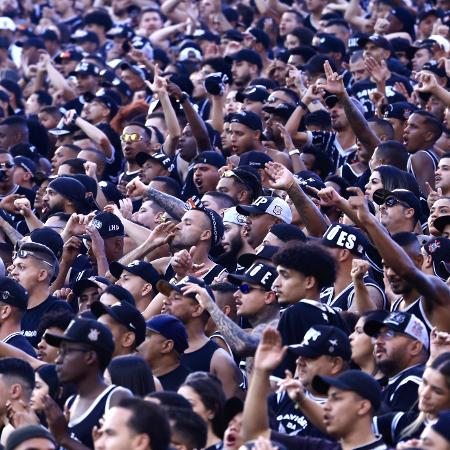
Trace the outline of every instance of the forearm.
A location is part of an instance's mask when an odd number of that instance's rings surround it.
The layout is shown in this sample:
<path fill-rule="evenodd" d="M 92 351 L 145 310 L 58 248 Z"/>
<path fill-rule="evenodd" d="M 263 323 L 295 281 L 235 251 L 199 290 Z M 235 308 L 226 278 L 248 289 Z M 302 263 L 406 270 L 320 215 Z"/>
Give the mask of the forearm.
<path fill-rule="evenodd" d="M 302 159 L 300 154 L 292 154 L 294 155 L 290 155 L 290 157 L 292 164 L 293 172 L 296 173 L 306 170 L 308 170 L 307 169 Z"/>
<path fill-rule="evenodd" d="M 13 245 L 18 241 L 19 241 L 24 238 L 22 234 L 21 234 L 5 220 L 4 219 L 0 219 L 0 226 L 2 230 L 8 238 Z"/>
<path fill-rule="evenodd" d="M 301 106 L 297 106 L 292 114 L 286 123 L 285 127 L 287 132 L 292 136 L 294 136 L 298 131 L 298 129 L 302 119 L 306 113 L 305 109 Z"/>
<path fill-rule="evenodd" d="M 164 15 L 168 15 L 169 14 L 177 7 L 180 2 L 179 0 L 165 0 L 161 5 L 161 11 Z"/>
<path fill-rule="evenodd" d="M 109 271 L 109 264 L 105 254 L 105 252 L 103 248 L 102 250 L 97 252 L 98 254 L 94 255 L 96 256 L 97 266 L 97 271 L 99 276 L 106 276 Z"/>
<path fill-rule="evenodd" d="M 363 280 L 364 279 L 353 279 L 354 287 L 354 297 L 353 302 L 349 310 L 351 312 L 359 313 L 360 314 L 377 309 L 376 305 L 371 301 L 369 292 Z"/>
<path fill-rule="evenodd" d="M 346 116 L 355 135 L 365 148 L 368 151 L 372 154 L 376 147 L 380 142 L 376 134 L 372 131 L 362 113 L 355 107 L 346 91 L 345 91 L 343 96 L 341 97 L 343 104 Z"/>
<path fill-rule="evenodd" d="M 62 74 L 51 64 L 49 63 L 46 68 L 47 70 L 47 75 L 50 81 L 56 90 L 60 90 L 63 91 L 64 96 L 66 100 L 70 100 L 76 98 L 76 94 Z"/>
<path fill-rule="evenodd" d="M 224 96 L 212 96 L 211 105 L 210 119 L 212 127 L 220 134 L 223 132 L 224 120 Z"/>
<path fill-rule="evenodd" d="M 181 216 L 182 217 L 186 211 L 186 206 L 184 202 L 173 196 L 169 194 L 163 193 L 152 188 L 147 188 L 147 195 L 149 199 L 155 201 L 159 205 L 172 217 L 177 220 L 181 220 Z"/>
<path fill-rule="evenodd" d="M 28 228 L 30 231 L 30 232 L 36 229 L 43 227 L 44 225 L 32 211 L 31 214 L 27 216 L 24 217 Z"/>
<path fill-rule="evenodd" d="M 75 124 L 93 141 L 100 146 L 104 153 L 107 158 L 111 158 L 112 154 L 112 146 L 109 140 L 104 132 L 94 125 L 85 120 L 80 117 L 77 117 Z"/>
<path fill-rule="evenodd" d="M 60 264 L 59 269 L 58 275 L 56 279 L 52 284 L 50 287 L 50 292 L 53 293 L 58 290 L 64 287 L 66 281 L 67 275 L 70 269 L 71 265 L 66 263 L 63 259 Z"/>
<path fill-rule="evenodd" d="M 196 141 L 198 151 L 212 150 L 207 129 L 205 123 L 196 110 L 193 106 L 189 99 L 187 99 L 181 103 L 187 120 L 190 126 L 193 135 Z"/>
<path fill-rule="evenodd" d="M 0 341 L 0 357 L 10 357 L 17 358 L 23 360 L 27 362 L 31 365 L 34 370 L 45 364 L 41 361 L 33 357 L 16 347 L 4 342 Z"/>
<path fill-rule="evenodd" d="M 304 396 L 295 403 L 296 408 L 301 410 L 302 412 L 313 425 L 314 426 L 324 433 L 326 433 L 326 428 L 323 422 L 323 409 L 321 405 L 314 401 Z"/>
<path fill-rule="evenodd" d="M 240 357 L 253 355 L 256 350 L 259 340 L 245 331 L 225 315 L 215 303 L 211 301 L 206 308 L 214 322 L 223 336 L 225 340 L 230 346 L 234 353 Z"/>
<path fill-rule="evenodd" d="M 181 128 L 177 119 L 175 111 L 170 101 L 168 94 L 164 92 L 159 95 L 159 99 L 162 107 L 165 121 L 167 127 L 168 133 L 172 139 L 179 139 L 181 135 Z"/>
<path fill-rule="evenodd" d="M 124 265 L 128 265 L 130 263 L 135 260 L 140 260 L 142 259 L 151 252 L 162 245 L 159 243 L 148 242 L 147 240 L 135 249 L 129 252 L 120 259 L 119 262 Z"/>
<path fill-rule="evenodd" d="M 437 86 L 431 93 L 440 100 L 448 107 L 450 107 L 450 93 L 446 89 L 441 86 Z"/>
<path fill-rule="evenodd" d="M 145 310 L 141 313 L 146 321 L 150 319 L 156 315 L 161 314 L 163 303 L 164 296 L 163 295 L 158 293 L 152 300 Z"/>
<path fill-rule="evenodd" d="M 127 219 L 121 217 L 121 221 L 124 227 L 125 233 L 132 239 L 137 243 L 145 241 L 151 233 L 149 229 Z"/>
<path fill-rule="evenodd" d="M 242 427 L 242 434 L 245 442 L 256 439 L 260 436 L 268 437 L 270 436 L 270 432 L 268 416 L 267 397 L 270 391 L 269 373 L 262 371 L 256 368 L 253 372 L 249 388 L 244 405 Z"/>
<path fill-rule="evenodd" d="M 317 207 L 313 202 L 303 191 L 296 181 L 290 186 L 287 192 L 294 205 L 303 221 L 310 236 L 322 237 L 329 225 L 329 221 L 325 218 Z"/>
<path fill-rule="evenodd" d="M 168 26 L 156 31 L 151 34 L 150 39 L 151 43 L 155 46 L 160 45 L 162 46 L 164 41 L 168 39 L 173 35 L 181 31 L 181 30 L 186 25 L 182 24 L 178 23 L 178 24 Z"/>

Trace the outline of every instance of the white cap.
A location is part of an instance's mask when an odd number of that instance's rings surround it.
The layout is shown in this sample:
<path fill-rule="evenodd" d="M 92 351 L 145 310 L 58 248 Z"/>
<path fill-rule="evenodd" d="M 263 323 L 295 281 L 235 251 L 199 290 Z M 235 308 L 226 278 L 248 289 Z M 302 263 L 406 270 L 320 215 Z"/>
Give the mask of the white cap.
<path fill-rule="evenodd" d="M 235 224 L 239 226 L 241 226 L 245 225 L 247 221 L 245 216 L 237 212 L 236 207 L 232 207 L 225 210 L 223 216 L 223 223 L 230 223 Z"/>
<path fill-rule="evenodd" d="M 237 205 L 237 211 L 242 214 L 246 215 L 255 214 L 261 214 L 266 213 L 271 215 L 281 220 L 285 223 L 290 224 L 292 221 L 292 213 L 290 208 L 286 201 L 278 197 L 264 196 L 260 196 L 250 205 Z"/>
<path fill-rule="evenodd" d="M 2 16 L 1 18 L 0 16 L 0 30 L 5 30 L 14 31 L 16 30 L 16 26 L 13 20 L 10 18 L 6 16 Z"/>

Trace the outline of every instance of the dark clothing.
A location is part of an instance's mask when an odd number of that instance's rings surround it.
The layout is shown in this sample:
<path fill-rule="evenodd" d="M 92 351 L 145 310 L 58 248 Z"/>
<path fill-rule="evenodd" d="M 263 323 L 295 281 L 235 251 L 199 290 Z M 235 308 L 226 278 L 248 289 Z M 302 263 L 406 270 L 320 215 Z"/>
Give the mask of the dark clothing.
<path fill-rule="evenodd" d="M 418 425 L 414 431 L 405 435 L 404 432 L 405 428 L 412 424 L 419 416 L 419 412 L 397 412 L 395 413 L 389 413 L 374 417 L 373 424 L 374 432 L 380 434 L 388 445 L 395 447 L 400 441 L 404 441 L 410 439 L 419 438 L 421 433 L 425 427 L 425 421 Z"/>
<path fill-rule="evenodd" d="M 166 374 L 158 377 L 158 378 L 162 385 L 164 391 L 177 391 L 179 387 L 183 384 L 186 378 L 191 372 L 187 367 L 182 364 L 180 364 L 177 368 Z"/>
<path fill-rule="evenodd" d="M 23 336 L 21 332 L 15 332 L 17 333 L 12 333 L 3 339 L 3 342 L 13 346 L 23 351 L 29 355 L 35 358 L 36 357 L 36 353 L 34 349 L 27 338 Z"/>
<path fill-rule="evenodd" d="M 23 334 L 34 348 L 36 348 L 42 337 L 42 332 L 38 332 L 39 326 L 42 319 L 43 315 L 50 311 L 61 310 L 73 311 L 69 304 L 63 301 L 58 300 L 57 298 L 50 295 L 44 302 L 34 307 L 27 310 L 24 315 L 21 322 L 21 326 Z"/>
<path fill-rule="evenodd" d="M 421 320 L 427 329 L 428 333 L 430 334 L 433 327 L 429 319 L 426 314 L 425 309 L 424 301 L 422 296 L 415 301 L 406 308 L 401 311 L 413 314 Z M 399 307 L 404 297 L 400 297 L 392 304 L 391 311 L 396 311 L 400 310 Z"/>
<path fill-rule="evenodd" d="M 187 353 L 182 354 L 180 358 L 182 364 L 189 368 L 193 371 L 202 371 L 209 372 L 212 358 L 214 353 L 220 348 L 213 340 L 209 340 L 204 346 L 197 350 L 193 352 Z"/>

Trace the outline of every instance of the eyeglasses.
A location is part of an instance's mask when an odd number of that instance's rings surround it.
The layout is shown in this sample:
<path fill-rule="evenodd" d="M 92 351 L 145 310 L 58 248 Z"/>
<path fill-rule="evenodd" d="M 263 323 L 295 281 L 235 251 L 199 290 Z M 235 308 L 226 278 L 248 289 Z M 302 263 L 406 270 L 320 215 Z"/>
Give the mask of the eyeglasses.
<path fill-rule="evenodd" d="M 386 199 L 384 203 L 385 206 L 390 208 L 395 206 L 395 205 L 399 204 L 405 207 L 406 208 L 411 208 L 411 206 L 398 200 L 398 199 L 394 197 L 390 197 Z"/>
<path fill-rule="evenodd" d="M 13 259 L 18 258 L 26 259 L 29 255 L 30 256 L 46 264 L 51 267 L 53 267 L 53 266 L 50 262 L 46 261 L 42 258 L 30 251 L 18 249 L 13 255 Z"/>
<path fill-rule="evenodd" d="M 385 329 L 384 331 L 380 331 L 373 335 L 373 339 L 381 338 L 384 340 L 391 340 L 399 334 L 395 331 L 391 329 Z"/>
<path fill-rule="evenodd" d="M 250 285 L 246 283 L 242 283 L 239 287 L 240 292 L 244 294 L 247 294 L 253 291 L 254 290 L 265 290 L 261 287 L 257 287 L 251 286 Z"/>
<path fill-rule="evenodd" d="M 138 142 L 144 139 L 143 138 L 139 133 L 123 133 L 120 137 L 121 141 L 124 142 Z"/>
<path fill-rule="evenodd" d="M 15 164 L 8 162 L 2 162 L 4 163 L 0 163 L 0 168 L 3 169 L 10 169 L 14 167 L 15 165 Z"/>
<path fill-rule="evenodd" d="M 64 347 L 66 348 L 59 349 L 57 353 L 57 356 L 60 357 L 65 357 L 67 354 L 77 352 L 89 352 L 92 350 L 87 349 L 72 347 Z"/>
<path fill-rule="evenodd" d="M 221 178 L 236 178 L 236 180 L 242 184 L 246 184 L 236 173 L 231 170 L 226 170 L 221 176 Z"/>

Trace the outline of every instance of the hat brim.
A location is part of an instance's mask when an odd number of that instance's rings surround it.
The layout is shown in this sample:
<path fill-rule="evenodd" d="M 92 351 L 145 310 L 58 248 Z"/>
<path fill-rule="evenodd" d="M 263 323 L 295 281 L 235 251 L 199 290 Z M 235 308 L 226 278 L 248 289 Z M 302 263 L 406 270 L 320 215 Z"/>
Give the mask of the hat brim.
<path fill-rule="evenodd" d="M 397 198 L 395 194 L 395 193 L 385 189 L 378 189 L 374 192 L 373 196 L 373 200 L 376 204 L 381 205 L 383 205 L 388 197 L 393 197 Z"/>
<path fill-rule="evenodd" d="M 438 231 L 442 233 L 446 225 L 450 224 L 450 215 L 444 215 L 434 219 L 433 223 L 434 229 L 435 227 Z"/>
<path fill-rule="evenodd" d="M 376 335 L 380 330 L 383 326 L 387 326 L 383 321 L 375 320 L 370 320 L 366 321 L 363 327 L 363 329 L 364 333 L 372 337 Z"/>
<path fill-rule="evenodd" d="M 256 259 L 258 259 L 258 255 L 251 253 L 247 253 L 242 255 L 238 258 L 238 264 L 244 267 L 249 267 L 253 264 Z"/>
<path fill-rule="evenodd" d="M 144 152 L 139 152 L 136 156 L 135 158 L 136 162 L 139 166 L 143 166 L 145 162 L 146 162 L 151 159 L 155 159 L 152 156 Z"/>
<path fill-rule="evenodd" d="M 265 213 L 265 211 L 263 211 L 256 206 L 248 205 L 237 205 L 236 208 L 237 212 L 243 215 L 248 216 L 252 214 L 256 215 L 260 215 Z"/>
<path fill-rule="evenodd" d="M 114 318 L 116 320 L 117 320 L 117 316 L 110 307 L 107 306 L 100 301 L 95 301 L 97 302 L 92 303 L 90 307 L 90 309 L 92 313 L 97 319 L 103 315 L 107 314 Z"/>
<path fill-rule="evenodd" d="M 50 346 L 55 347 L 60 347 L 61 343 L 64 342 L 77 342 L 76 340 L 69 338 L 65 336 L 47 332 L 47 333 L 44 334 L 44 339 Z"/>
<path fill-rule="evenodd" d="M 91 287 L 94 287 L 99 288 L 98 284 L 95 282 L 89 279 L 85 278 L 85 279 L 80 280 L 75 283 L 72 290 L 74 295 L 77 297 L 79 297 L 84 289 Z"/>
<path fill-rule="evenodd" d="M 226 276 L 229 282 L 235 285 L 239 285 L 243 283 L 244 282 L 252 282 L 244 275 L 240 275 L 230 274 Z"/>
<path fill-rule="evenodd" d="M 317 352 L 312 349 L 305 346 L 288 346 L 288 350 L 296 356 L 298 357 L 315 358 L 316 358 L 323 355 L 322 354 Z"/>
<path fill-rule="evenodd" d="M 165 280 L 159 280 L 156 285 L 156 290 L 167 297 L 170 296 L 171 292 L 174 291 L 181 293 L 181 289 Z"/>
<path fill-rule="evenodd" d="M 313 378 L 312 385 L 315 391 L 320 394 L 325 395 L 327 394 L 330 387 L 335 387 L 342 390 L 353 390 L 353 388 L 347 384 L 338 380 L 336 377 L 322 376 L 317 375 Z"/>
<path fill-rule="evenodd" d="M 124 270 L 127 270 L 126 266 L 123 265 L 117 261 L 113 261 L 109 266 L 109 271 L 114 278 L 119 279 L 121 275 Z"/>

